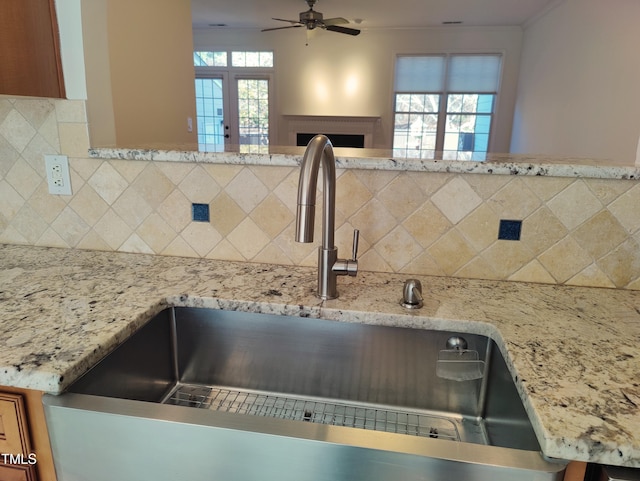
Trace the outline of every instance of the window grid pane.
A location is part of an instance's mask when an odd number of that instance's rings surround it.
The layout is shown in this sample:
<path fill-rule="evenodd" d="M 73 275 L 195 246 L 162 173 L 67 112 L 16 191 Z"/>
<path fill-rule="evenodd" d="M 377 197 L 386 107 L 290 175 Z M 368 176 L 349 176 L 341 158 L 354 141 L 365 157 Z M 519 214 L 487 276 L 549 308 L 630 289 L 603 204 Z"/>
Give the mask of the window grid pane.
<path fill-rule="evenodd" d="M 269 109 L 268 86 L 268 80 L 260 79 L 237 79 L 238 95 L 238 111 L 240 142 L 240 152 L 247 153 L 268 153 L 269 135 L 269 124 L 268 113 Z"/>
<path fill-rule="evenodd" d="M 225 51 L 212 52 L 196 51 L 194 54 L 194 66 L 203 66 L 226 67 L 227 65 L 227 52 Z"/>
<path fill-rule="evenodd" d="M 224 131 L 222 83 L 222 79 L 206 78 L 196 78 L 196 102 L 197 126 L 199 150 L 211 152 L 224 151 Z"/>
<path fill-rule="evenodd" d="M 415 158 L 433 158 L 435 152 L 440 94 L 396 94 L 396 111 L 394 124 L 393 155 Z"/>
<path fill-rule="evenodd" d="M 436 62 L 437 56 L 408 56 L 398 57 L 396 65 L 396 81 L 394 139 L 393 143 L 394 155 L 424 158 L 434 153 L 437 138 L 444 159 L 484 160 L 488 150 L 491 126 L 500 73 L 501 55 L 460 55 L 440 56 L 444 63 L 448 62 L 448 77 L 445 81 L 449 91 L 441 94 L 446 96 L 446 109 L 443 105 L 442 131 L 438 131 L 439 95 L 429 94 L 427 89 L 421 88 L 425 78 L 432 79 L 437 78 L 441 71 Z"/>
<path fill-rule="evenodd" d="M 273 67 L 273 52 L 267 51 L 233 51 L 231 56 L 232 58 L 232 67 L 258 67 L 269 68 Z"/>
<path fill-rule="evenodd" d="M 443 153 L 443 158 L 451 160 L 484 160 L 487 154 L 492 112 L 495 95 L 485 94 L 467 93 L 463 94 L 449 94 L 447 101 L 447 112 Z"/>

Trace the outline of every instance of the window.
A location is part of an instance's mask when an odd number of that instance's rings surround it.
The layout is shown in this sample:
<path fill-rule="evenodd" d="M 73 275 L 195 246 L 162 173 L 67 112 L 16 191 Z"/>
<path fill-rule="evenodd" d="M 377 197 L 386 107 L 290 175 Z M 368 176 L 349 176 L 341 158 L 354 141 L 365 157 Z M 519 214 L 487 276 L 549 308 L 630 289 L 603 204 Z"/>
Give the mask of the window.
<path fill-rule="evenodd" d="M 451 55 L 399 56 L 396 61 L 395 80 L 394 134 L 393 145 L 394 155 L 421 158 L 440 158 L 451 160 L 484 160 L 489 149 L 491 128 L 498 89 L 501 66 L 501 55 Z"/>
<path fill-rule="evenodd" d="M 199 151 L 208 151 L 238 150 L 244 153 L 268 153 L 270 130 L 270 93 L 273 62 L 273 52 L 257 51 L 195 51 L 194 56 L 194 64 L 196 68 L 196 107 Z"/>

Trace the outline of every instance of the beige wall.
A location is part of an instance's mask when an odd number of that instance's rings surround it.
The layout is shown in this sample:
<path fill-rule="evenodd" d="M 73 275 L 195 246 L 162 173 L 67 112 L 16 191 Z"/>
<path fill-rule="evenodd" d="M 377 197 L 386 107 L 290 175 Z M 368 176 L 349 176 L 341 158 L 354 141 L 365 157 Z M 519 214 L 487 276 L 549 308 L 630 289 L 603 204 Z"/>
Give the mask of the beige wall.
<path fill-rule="evenodd" d="M 297 168 L 87 159 L 88 141 L 83 101 L 0 98 L 0 242 L 286 264 L 316 265 L 318 244 L 294 243 L 295 200 L 299 172 Z M 361 230 L 361 270 L 623 288 L 640 289 L 640 217 L 636 208 L 640 200 L 640 183 L 635 180 L 612 180 L 356 170 L 338 170 L 336 242 L 343 255 L 349 252 L 353 227 Z M 47 192 L 43 156 L 46 152 L 69 154 L 73 196 L 53 196 Z M 497 240 L 499 219 L 523 220 L 521 241 Z M 211 223 L 191 222 L 191 202 L 210 204 Z"/>
<path fill-rule="evenodd" d="M 524 35 L 518 95 L 511 149 L 513 153 L 539 153 L 563 156 L 606 158 L 634 163 L 640 132 L 640 96 L 637 89 L 640 84 L 640 61 L 638 57 L 640 4 L 637 0 L 566 0 L 540 18 L 526 29 Z"/>
<path fill-rule="evenodd" d="M 113 146 L 139 148 L 149 147 L 186 150 L 197 150 L 196 132 L 187 132 L 187 118 L 191 117 L 195 123 L 195 101 L 190 8 L 190 0 L 108 0 L 96 0 L 83 4 L 83 35 L 85 39 L 85 58 L 87 74 L 88 108 L 92 146 Z"/>
<path fill-rule="evenodd" d="M 374 148 L 391 148 L 393 132 L 393 77 L 395 57 L 400 54 L 454 52 L 458 53 L 493 52 L 504 54 L 504 71 L 500 101 L 496 116 L 493 151 L 508 152 L 517 81 L 522 31 L 518 28 L 454 28 L 378 30 L 364 30 L 357 38 L 321 30 L 312 36 L 307 47 L 304 28 L 263 33 L 250 30 L 207 29 L 194 31 L 194 46 L 196 50 L 227 49 L 272 49 L 275 53 L 275 105 L 278 122 L 278 145 L 288 145 L 287 130 L 283 115 L 371 116 L 382 117 Z"/>

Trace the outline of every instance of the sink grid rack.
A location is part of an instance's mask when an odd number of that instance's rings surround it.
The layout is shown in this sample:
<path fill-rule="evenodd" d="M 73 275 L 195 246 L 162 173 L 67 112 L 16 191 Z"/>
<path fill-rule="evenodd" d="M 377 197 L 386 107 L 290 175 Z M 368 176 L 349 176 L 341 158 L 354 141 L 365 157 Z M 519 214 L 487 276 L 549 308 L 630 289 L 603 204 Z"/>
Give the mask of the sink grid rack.
<path fill-rule="evenodd" d="M 461 441 L 456 424 L 445 417 L 408 410 L 401 410 L 367 404 L 339 402 L 319 398 L 287 396 L 266 392 L 186 384 L 180 384 L 168 395 L 164 403 L 168 404 L 201 408 L 233 413 L 253 415 L 339 426 L 396 433 L 416 436 Z"/>

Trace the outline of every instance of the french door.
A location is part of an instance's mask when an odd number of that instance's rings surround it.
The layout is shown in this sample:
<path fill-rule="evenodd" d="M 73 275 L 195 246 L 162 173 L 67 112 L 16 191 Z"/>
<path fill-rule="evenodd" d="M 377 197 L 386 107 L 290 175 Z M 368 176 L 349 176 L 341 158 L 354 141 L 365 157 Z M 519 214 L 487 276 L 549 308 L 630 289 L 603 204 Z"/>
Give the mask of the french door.
<path fill-rule="evenodd" d="M 248 75 L 235 75 L 231 78 L 227 72 L 198 75 L 196 79 L 196 99 L 198 138 L 199 150 L 209 152 L 234 151 L 256 153 L 268 152 L 269 141 L 271 132 L 270 123 L 272 103 L 270 99 L 271 80 L 269 75 L 252 76 Z"/>

